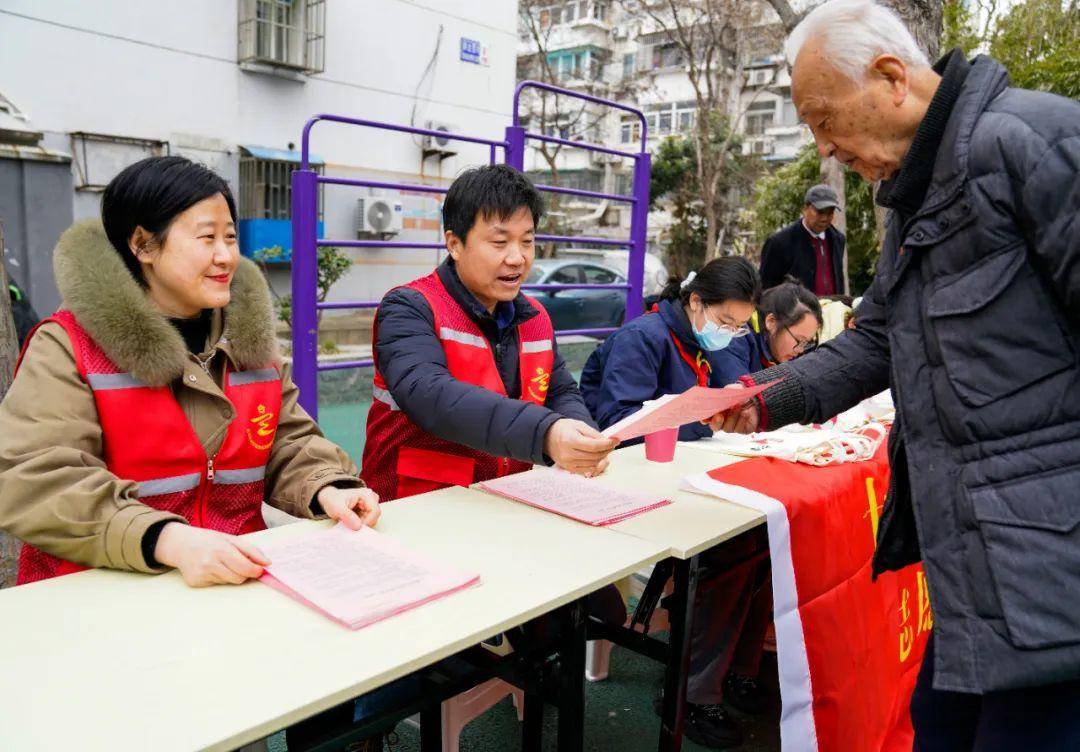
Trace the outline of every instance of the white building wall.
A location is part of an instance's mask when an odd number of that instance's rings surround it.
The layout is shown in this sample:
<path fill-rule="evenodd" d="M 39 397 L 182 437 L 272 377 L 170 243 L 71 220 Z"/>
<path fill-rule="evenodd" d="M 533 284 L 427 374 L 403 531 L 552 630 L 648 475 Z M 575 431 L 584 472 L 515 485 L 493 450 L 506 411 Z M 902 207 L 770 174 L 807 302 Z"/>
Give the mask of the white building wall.
<path fill-rule="evenodd" d="M 73 131 L 167 141 L 171 153 L 180 153 L 213 166 L 237 188 L 239 145 L 249 144 L 280 149 L 299 148 L 302 125 L 313 113 L 332 113 L 403 124 L 436 120 L 453 124 L 462 133 L 501 140 L 510 119 L 517 39 L 517 1 L 509 0 L 326 0 L 325 72 L 296 79 L 243 71 L 237 62 L 237 3 L 232 0 L 186 0 L 182 3 L 117 1 L 0 0 L 0 84 L 4 94 L 28 115 L 34 127 L 46 133 L 45 146 L 71 151 Z M 327 160 L 326 173 L 347 176 L 378 176 L 399 182 L 448 181 L 466 167 L 489 159 L 486 147 L 462 145 L 457 156 L 421 165 L 421 147 L 410 135 L 326 123 L 315 127 L 311 151 Z M 428 271 L 437 257 L 433 251 L 355 251 L 356 270 L 331 293 L 336 299 L 380 297 L 389 287 Z M 325 197 L 326 236 L 355 239 L 355 202 L 362 189 L 328 188 Z M 460 38 L 479 40 L 487 49 L 487 66 L 459 60 Z M 75 219 L 97 214 L 100 193 L 73 190 Z M 438 201 L 406 196 L 406 213 L 437 218 Z M 440 232 L 430 228 L 405 230 L 398 238 L 435 242 Z M 441 40 L 431 76 L 419 86 L 441 31 Z M 126 162 L 144 156 L 133 148 Z M 94 176 L 105 183 L 111 175 Z"/>

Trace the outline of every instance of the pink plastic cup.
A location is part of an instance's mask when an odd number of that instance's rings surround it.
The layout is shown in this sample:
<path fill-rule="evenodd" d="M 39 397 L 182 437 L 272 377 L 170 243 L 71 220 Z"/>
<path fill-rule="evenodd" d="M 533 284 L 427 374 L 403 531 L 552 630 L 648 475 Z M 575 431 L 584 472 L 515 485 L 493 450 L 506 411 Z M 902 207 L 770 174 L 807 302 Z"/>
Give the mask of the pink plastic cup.
<path fill-rule="evenodd" d="M 647 459 L 654 462 L 673 462 L 678 435 L 678 427 L 649 433 L 645 435 L 645 454 Z"/>

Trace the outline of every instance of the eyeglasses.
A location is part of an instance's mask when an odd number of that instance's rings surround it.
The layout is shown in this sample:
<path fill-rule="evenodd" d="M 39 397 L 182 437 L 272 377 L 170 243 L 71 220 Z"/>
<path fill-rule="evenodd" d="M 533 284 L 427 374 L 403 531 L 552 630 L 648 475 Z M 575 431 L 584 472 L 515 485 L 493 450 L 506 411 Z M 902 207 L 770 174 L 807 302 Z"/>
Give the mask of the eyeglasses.
<path fill-rule="evenodd" d="M 818 340 L 816 336 L 814 338 L 806 340 L 801 340 L 786 326 L 784 326 L 785 331 L 789 334 L 795 343 L 793 351 L 797 353 L 806 353 L 816 348 L 818 344 Z"/>
<path fill-rule="evenodd" d="M 729 335 L 734 338 L 742 337 L 751 333 L 750 327 L 746 325 L 738 326 L 733 326 L 722 323 L 718 323 L 711 318 L 707 309 L 704 312 L 706 322 L 711 323 L 718 327 L 719 331 Z"/>

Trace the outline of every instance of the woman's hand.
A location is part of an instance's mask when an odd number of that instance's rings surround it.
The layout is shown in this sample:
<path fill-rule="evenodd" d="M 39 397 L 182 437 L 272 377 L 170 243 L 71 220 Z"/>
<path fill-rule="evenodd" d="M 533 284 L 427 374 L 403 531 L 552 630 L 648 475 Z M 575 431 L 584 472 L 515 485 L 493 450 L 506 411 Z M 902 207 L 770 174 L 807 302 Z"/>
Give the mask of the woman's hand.
<path fill-rule="evenodd" d="M 340 522 L 350 529 L 358 530 L 364 526 L 375 526 L 381 514 L 378 494 L 367 488 L 337 488 L 333 486 L 326 486 L 319 491 L 316 498 L 328 517 Z"/>
<path fill-rule="evenodd" d="M 202 587 L 219 584 L 242 584 L 245 580 L 259 578 L 270 561 L 256 547 L 238 537 L 177 522 L 170 522 L 164 526 L 156 544 L 154 556 L 159 563 L 178 569 L 185 582 L 192 587 Z"/>

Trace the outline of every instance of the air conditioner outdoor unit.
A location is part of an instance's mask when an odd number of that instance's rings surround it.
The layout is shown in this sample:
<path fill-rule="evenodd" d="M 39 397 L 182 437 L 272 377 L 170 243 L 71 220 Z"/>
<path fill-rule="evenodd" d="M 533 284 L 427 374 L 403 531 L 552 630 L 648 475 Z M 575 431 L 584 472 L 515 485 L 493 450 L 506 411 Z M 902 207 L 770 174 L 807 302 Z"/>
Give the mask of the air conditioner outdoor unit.
<path fill-rule="evenodd" d="M 423 149 L 426 156 L 437 154 L 442 158 L 452 156 L 457 153 L 456 142 L 446 137 L 426 135 L 423 138 Z M 453 133 L 456 129 L 454 125 L 439 121 L 429 121 L 425 125 L 426 129 L 443 133 Z"/>
<path fill-rule="evenodd" d="M 385 194 L 376 194 L 358 199 L 357 212 L 357 231 L 358 237 L 370 235 L 391 236 L 400 233 L 403 228 L 403 209 L 401 201 Z"/>
<path fill-rule="evenodd" d="M 614 165 L 621 164 L 623 158 L 618 155 L 609 154 L 601 152 L 590 151 L 590 163 L 595 166 L 601 166 L 609 164 Z"/>
<path fill-rule="evenodd" d="M 615 40 L 620 40 L 627 39 L 629 34 L 627 26 L 615 26 L 612 30 L 612 35 Z"/>

